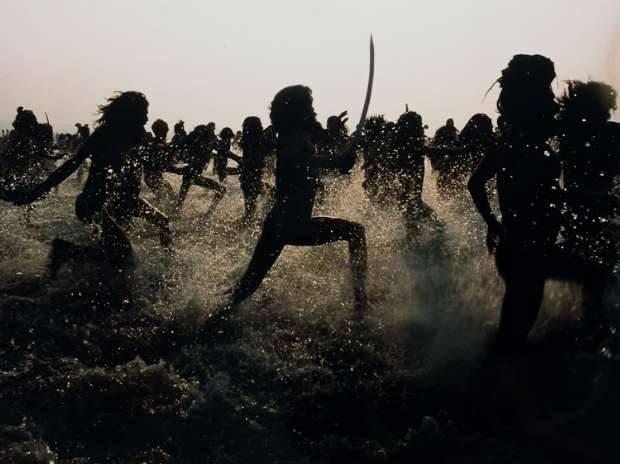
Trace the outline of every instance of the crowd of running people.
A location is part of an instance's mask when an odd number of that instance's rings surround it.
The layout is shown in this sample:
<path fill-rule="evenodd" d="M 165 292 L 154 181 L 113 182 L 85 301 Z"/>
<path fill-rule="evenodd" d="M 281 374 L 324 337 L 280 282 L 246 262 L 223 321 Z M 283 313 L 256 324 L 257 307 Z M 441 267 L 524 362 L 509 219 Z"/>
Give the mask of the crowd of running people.
<path fill-rule="evenodd" d="M 168 141 L 169 125 L 158 118 L 147 132 L 148 102 L 143 94 L 133 91 L 118 93 L 99 108 L 99 118 L 91 135 L 88 125 L 76 124 L 77 133 L 54 135 L 50 123 L 40 124 L 32 111 L 19 107 L 12 130 L 1 137 L 0 199 L 17 204 L 30 204 L 44 196 L 77 171 L 78 179 L 88 173 L 74 208 L 80 221 L 98 224 L 102 237 L 97 247 L 83 247 L 58 239 L 53 242 L 49 269 L 54 275 L 67 259 L 88 255 L 105 263 L 115 276 L 131 269 L 132 246 L 125 230 L 132 217 L 141 217 L 158 227 L 162 247 L 174 246 L 169 224 L 181 211 L 192 185 L 213 191 L 210 215 L 225 195 L 227 178 L 237 175 L 244 198 L 243 225 L 256 221 L 258 200 L 263 196 L 270 208 L 246 272 L 231 290 L 229 306 L 233 307 L 255 292 L 286 245 L 317 245 L 337 241 L 348 241 L 355 308 L 362 312 L 368 305 L 366 290 L 367 256 L 365 226 L 350 220 L 313 215 L 314 203 L 325 194 L 321 173 L 345 181 L 357 163 L 363 173 L 363 188 L 375 205 L 397 205 L 409 230 L 439 221 L 422 195 L 427 165 L 436 171 L 437 192 L 445 200 L 468 193 L 488 228 L 486 243 L 505 285 L 500 322 L 493 349 L 502 353 L 522 346 L 538 315 L 547 279 L 577 282 L 584 288 L 584 322 L 599 327 L 606 324 L 610 306 L 605 291 L 615 280 L 619 238 L 614 221 L 619 210 L 613 182 L 620 166 L 620 125 L 609 121 L 616 107 L 616 90 L 602 82 L 569 81 L 563 94 L 556 97 L 551 86 L 556 77 L 553 61 L 540 55 L 515 55 L 496 81 L 500 88 L 497 125 L 485 114 L 474 114 L 459 133 L 451 119 L 430 138 L 421 115 L 408 109 L 393 123 L 380 115 L 369 117 L 353 135 L 348 133 L 346 112 L 328 118 L 325 128 L 316 120 L 311 89 L 297 84 L 278 91 L 270 105 L 270 125 L 266 128 L 257 116 L 246 117 L 239 132 L 226 127 L 217 132 L 214 122 L 186 131 L 182 120 L 174 125 L 172 139 Z M 179 193 L 164 177 L 165 172 L 182 176 Z M 152 205 L 140 195 L 143 182 L 153 192 L 156 205 Z M 275 186 L 266 182 L 266 169 L 275 163 Z M 496 194 L 499 212 L 494 211 L 492 196 Z M 206 171 L 213 165 L 212 178 Z"/>

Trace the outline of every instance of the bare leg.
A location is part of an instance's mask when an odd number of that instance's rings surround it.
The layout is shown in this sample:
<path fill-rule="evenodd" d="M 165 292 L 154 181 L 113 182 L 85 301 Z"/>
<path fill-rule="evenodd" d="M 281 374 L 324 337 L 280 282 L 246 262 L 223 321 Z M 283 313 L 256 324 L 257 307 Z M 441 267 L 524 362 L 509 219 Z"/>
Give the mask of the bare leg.
<path fill-rule="evenodd" d="M 535 322 L 538 315 L 544 294 L 545 281 L 547 276 L 545 266 L 547 261 L 539 252 L 527 253 L 517 244 L 501 243 L 496 256 L 497 268 L 505 283 L 505 292 L 501 310 L 500 324 L 493 348 L 495 352 L 502 353 L 514 351 L 521 348 Z"/>
<path fill-rule="evenodd" d="M 112 216 L 105 206 L 102 211 L 102 229 L 103 235 L 102 240 L 103 250 L 115 269 L 124 269 L 128 267 L 132 256 L 132 246 L 125 232 L 116 219 Z"/>
<path fill-rule="evenodd" d="M 258 197 L 258 192 L 254 191 L 248 191 L 244 196 L 244 215 L 241 221 L 245 224 L 249 224 L 251 220 L 255 217 L 256 210 Z"/>
<path fill-rule="evenodd" d="M 213 201 L 207 212 L 207 216 L 210 216 L 214 211 L 219 203 L 223 198 L 226 192 L 226 188 L 222 185 L 215 181 L 211 179 L 199 176 L 194 179 L 194 184 L 202 187 L 208 189 L 213 190 L 215 194 Z"/>
<path fill-rule="evenodd" d="M 173 190 L 170 184 L 163 179 L 163 175 L 159 173 L 150 174 L 146 172 L 144 178 L 145 183 L 153 192 L 156 196 L 159 203 L 165 202 L 169 203 L 174 195 Z"/>
<path fill-rule="evenodd" d="M 193 183 L 194 178 L 188 175 L 184 175 L 177 202 L 175 208 L 176 212 L 180 212 L 189 190 Z"/>
<path fill-rule="evenodd" d="M 355 309 L 362 310 L 366 308 L 367 304 L 366 282 L 367 268 L 367 247 L 364 227 L 360 224 L 340 218 L 320 217 L 313 217 L 307 224 L 297 225 L 296 229 L 285 233 L 285 244 L 304 246 L 314 246 L 342 240 L 347 241 L 349 245 L 350 260 L 354 293 Z"/>
<path fill-rule="evenodd" d="M 239 303 L 256 291 L 262 281 L 277 259 L 285 245 L 278 235 L 278 230 L 268 220 L 264 226 L 260 237 L 255 248 L 252 258 L 243 276 L 233 290 L 232 303 L 234 305 Z"/>
<path fill-rule="evenodd" d="M 135 216 L 143 219 L 159 228 L 160 234 L 160 244 L 163 246 L 169 246 L 171 242 L 171 233 L 169 225 L 169 218 L 164 214 L 145 200 L 141 198 L 138 201 L 136 208 L 134 212 Z"/>
<path fill-rule="evenodd" d="M 495 352 L 508 352 L 519 349 L 525 341 L 537 318 L 544 293 L 545 281 L 543 276 L 533 278 L 525 275 L 516 275 L 505 279 L 506 288 L 502 305 L 500 323 L 494 346 Z"/>

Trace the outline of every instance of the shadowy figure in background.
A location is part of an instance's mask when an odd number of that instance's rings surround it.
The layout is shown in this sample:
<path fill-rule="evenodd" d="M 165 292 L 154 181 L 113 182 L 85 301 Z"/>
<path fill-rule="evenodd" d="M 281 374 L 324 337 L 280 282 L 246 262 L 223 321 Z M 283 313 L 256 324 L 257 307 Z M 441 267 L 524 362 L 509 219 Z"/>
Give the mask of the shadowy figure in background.
<path fill-rule="evenodd" d="M 495 353 L 518 349 L 524 342 L 537 317 L 544 293 L 545 281 L 548 275 L 549 261 L 559 231 L 561 194 L 559 179 L 561 170 L 559 157 L 554 153 L 548 142 L 556 131 L 555 115 L 558 109 L 551 86 L 556 76 L 553 61 L 539 55 L 516 55 L 502 72 L 499 82 L 502 89 L 496 107 L 505 121 L 500 137 L 487 152 L 469 182 L 469 189 L 476 206 L 488 226 L 487 243 L 490 252 L 495 252 L 497 268 L 505 283 L 505 292 L 502 306 L 500 323 L 494 346 Z M 502 218 L 501 224 L 492 211 L 485 186 L 495 176 Z"/>
<path fill-rule="evenodd" d="M 613 220 L 618 214 L 618 202 L 614 192 L 614 179 L 620 169 L 620 125 L 608 121 L 616 107 L 617 92 L 610 86 L 601 82 L 591 82 L 569 81 L 567 90 L 560 99 L 560 152 L 562 156 L 566 205 L 566 212 L 562 230 L 562 249 L 573 257 L 573 261 L 582 262 L 581 277 L 584 293 L 584 316 L 589 325 L 596 329 L 607 326 L 607 312 L 605 306 L 606 287 L 615 279 L 613 270 L 618 261 L 618 227 Z M 564 272 L 569 271 L 572 266 L 562 263 Z"/>
<path fill-rule="evenodd" d="M 168 124 L 161 119 L 157 119 L 151 126 L 154 137 L 152 141 L 145 147 L 144 164 L 144 180 L 146 185 L 152 190 L 156 197 L 158 205 L 164 205 L 167 207 L 173 203 L 174 199 L 174 192 L 172 187 L 164 178 L 164 173 L 172 164 L 172 154 L 171 149 L 167 142 L 167 136 L 169 129 Z"/>
<path fill-rule="evenodd" d="M 76 131 L 77 131 L 74 138 L 73 148 L 73 152 L 77 153 L 81 147 L 90 136 L 90 128 L 88 124 L 75 123 Z M 88 161 L 86 159 L 80 166 L 77 171 L 76 177 L 79 184 L 81 185 L 84 177 L 88 171 L 89 167 Z"/>
<path fill-rule="evenodd" d="M 215 124 L 211 122 L 210 124 L 196 126 L 192 132 L 187 136 L 185 143 L 188 158 L 187 159 L 188 165 L 180 170 L 171 168 L 171 172 L 184 175 L 176 206 L 177 213 L 180 212 L 189 190 L 192 185 L 196 185 L 215 192 L 213 201 L 207 212 L 207 218 L 213 213 L 226 192 L 226 188 L 214 180 L 203 176 L 203 171 L 210 161 L 217 142 L 217 138 L 215 134 Z"/>
<path fill-rule="evenodd" d="M 459 135 L 457 147 L 444 147 L 434 148 L 438 153 L 431 157 L 433 161 L 433 167 L 438 169 L 437 186 L 438 192 L 444 199 L 461 198 L 465 194 L 468 181 L 492 142 L 494 138 L 493 125 L 492 121 L 486 114 L 478 113 L 471 117 Z"/>
<path fill-rule="evenodd" d="M 242 136 L 239 143 L 242 150 L 242 157 L 240 161 L 240 171 L 239 178 L 240 184 L 244 197 L 244 214 L 242 222 L 248 225 L 255 218 L 258 196 L 268 192 L 271 188 L 263 182 L 263 178 L 266 162 L 266 158 L 272 148 L 264 133 L 261 121 L 257 116 L 249 116 L 243 121 L 242 128 Z"/>
<path fill-rule="evenodd" d="M 234 133 L 231 128 L 225 127 L 220 131 L 218 143 L 213 165 L 213 173 L 218 176 L 219 182 L 222 183 L 225 181 L 227 174 L 227 169 L 228 159 L 230 158 L 232 141 L 234 137 Z"/>
<path fill-rule="evenodd" d="M 362 141 L 362 151 L 364 160 L 362 167 L 364 174 L 363 186 L 370 200 L 381 206 L 394 203 L 398 196 L 398 170 L 398 163 L 397 150 L 395 146 L 396 126 L 393 122 L 386 121 L 383 115 L 376 115 L 367 119 L 364 128 L 364 135 Z"/>
<path fill-rule="evenodd" d="M 172 158 L 171 162 L 174 164 L 181 161 L 186 162 L 188 157 L 187 148 L 187 135 L 186 131 L 184 127 L 184 121 L 180 120 L 174 125 L 174 133 L 170 143 L 170 147 L 172 154 Z"/>
<path fill-rule="evenodd" d="M 445 125 L 436 130 L 433 140 L 433 144 L 438 147 L 446 147 L 448 148 L 456 146 L 458 139 L 459 134 L 454 124 L 454 120 L 450 118 L 447 120 Z"/>
<path fill-rule="evenodd" d="M 77 155 L 66 162 L 49 176 L 44 182 L 29 190 L 1 191 L 0 196 L 9 201 L 24 204 L 32 202 L 69 177 L 90 156 L 92 161 L 83 191 L 76 198 L 76 215 L 82 222 L 99 225 L 101 233 L 101 239 L 97 247 L 78 246 L 59 239 L 54 240 L 50 256 L 50 272 L 54 277 L 63 263 L 71 259 L 85 259 L 106 264 L 109 271 L 108 280 L 119 302 L 131 303 L 128 274 L 131 269 L 132 248 L 124 229 L 132 217 L 140 217 L 159 227 L 161 244 L 166 246 L 170 244 L 170 234 L 167 217 L 139 197 L 142 174 L 142 155 L 140 151 L 145 135 L 144 126 L 148 118 L 148 102 L 143 94 L 136 92 L 123 92 L 108 99 L 107 104 L 99 107 L 98 127 L 83 145 Z"/>
<path fill-rule="evenodd" d="M 172 145 L 179 148 L 184 146 L 187 138 L 187 133 L 184 127 L 184 121 L 180 120 L 174 125 L 174 134 L 171 140 Z"/>
<path fill-rule="evenodd" d="M 10 190 L 27 188 L 39 182 L 46 177 L 51 157 L 48 151 L 53 140 L 53 131 L 50 125 L 39 124 L 33 112 L 20 106 L 17 110 L 17 114 L 13 123 L 13 129 L 8 135 L 5 146 L 0 158 L 2 188 Z"/>
<path fill-rule="evenodd" d="M 400 116 L 396 125 L 396 136 L 394 146 L 398 161 L 400 186 L 401 190 L 399 202 L 404 216 L 409 238 L 415 240 L 422 224 L 434 218 L 433 210 L 423 201 L 422 196 L 425 168 L 425 127 L 421 117 L 417 112 L 407 111 Z"/>
<path fill-rule="evenodd" d="M 327 120 L 326 129 L 318 132 L 317 149 L 319 156 L 332 157 L 340 155 L 346 147 L 352 142 L 346 125 L 348 112 L 345 111 L 337 115 L 330 116 Z M 321 175 L 318 180 L 319 183 L 317 188 L 316 203 L 321 205 L 327 197 L 327 185 L 323 180 L 329 178 L 334 179 L 339 185 L 350 182 L 351 167 L 345 170 L 341 168 L 333 169 L 330 168 L 322 170 Z"/>
<path fill-rule="evenodd" d="M 346 110 L 340 114 L 331 116 L 327 119 L 325 136 L 319 145 L 318 148 L 319 155 L 333 157 L 343 153 L 343 151 L 351 142 L 351 137 L 349 136 L 348 129 L 346 125 L 348 112 Z M 349 174 L 350 170 L 337 169 L 334 173 L 345 174 Z M 331 170 L 327 169 L 325 173 L 331 173 Z"/>
<path fill-rule="evenodd" d="M 432 143 L 434 149 L 431 158 L 433 169 L 437 171 L 437 175 L 436 184 L 438 192 L 443 198 L 449 198 L 455 193 L 459 168 L 459 163 L 462 153 L 457 147 L 459 134 L 452 119 L 448 119 L 445 125 L 436 130 Z"/>
<path fill-rule="evenodd" d="M 351 262 L 355 308 L 361 310 L 367 306 L 366 281 L 367 258 L 365 232 L 362 225 L 346 220 L 327 217 L 313 217 L 312 212 L 320 169 L 329 167 L 347 169 L 355 163 L 355 154 L 349 147 L 344 155 L 340 154 L 334 157 L 316 157 L 317 130 L 321 130 L 314 111 L 311 88 L 299 85 L 285 88 L 276 94 L 271 105 L 270 117 L 277 136 L 277 157 L 275 203 L 266 219 L 252 258 L 245 273 L 233 290 L 231 303 L 236 305 L 252 294 L 258 287 L 286 245 L 313 246 L 343 240 L 348 242 Z"/>
<path fill-rule="evenodd" d="M 493 123 L 490 117 L 483 113 L 477 113 L 470 118 L 459 135 L 459 146 L 464 149 L 464 154 L 460 161 L 459 172 L 459 184 L 465 185 L 488 150 L 494 139 L 494 132 Z"/>

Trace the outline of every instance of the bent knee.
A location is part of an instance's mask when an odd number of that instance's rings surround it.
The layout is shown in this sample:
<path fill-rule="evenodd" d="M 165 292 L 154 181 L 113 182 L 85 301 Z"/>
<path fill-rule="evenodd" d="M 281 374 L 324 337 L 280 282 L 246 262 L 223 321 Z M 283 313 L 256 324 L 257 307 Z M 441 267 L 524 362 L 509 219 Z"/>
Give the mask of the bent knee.
<path fill-rule="evenodd" d="M 362 224 L 355 222 L 351 222 L 351 234 L 353 238 L 361 239 L 365 239 L 365 228 Z"/>

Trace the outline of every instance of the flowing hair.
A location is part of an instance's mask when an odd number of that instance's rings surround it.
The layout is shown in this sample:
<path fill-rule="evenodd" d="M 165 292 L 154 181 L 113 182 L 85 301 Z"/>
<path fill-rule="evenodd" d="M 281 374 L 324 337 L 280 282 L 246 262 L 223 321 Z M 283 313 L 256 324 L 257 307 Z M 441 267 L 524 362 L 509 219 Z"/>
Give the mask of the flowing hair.
<path fill-rule="evenodd" d="M 555 130 L 555 117 L 558 107 L 551 85 L 556 76 L 554 64 L 550 59 L 540 55 L 515 55 L 503 71 L 499 81 L 501 91 L 497 103 L 497 110 L 509 126 L 532 136 L 545 139 L 551 136 Z"/>

